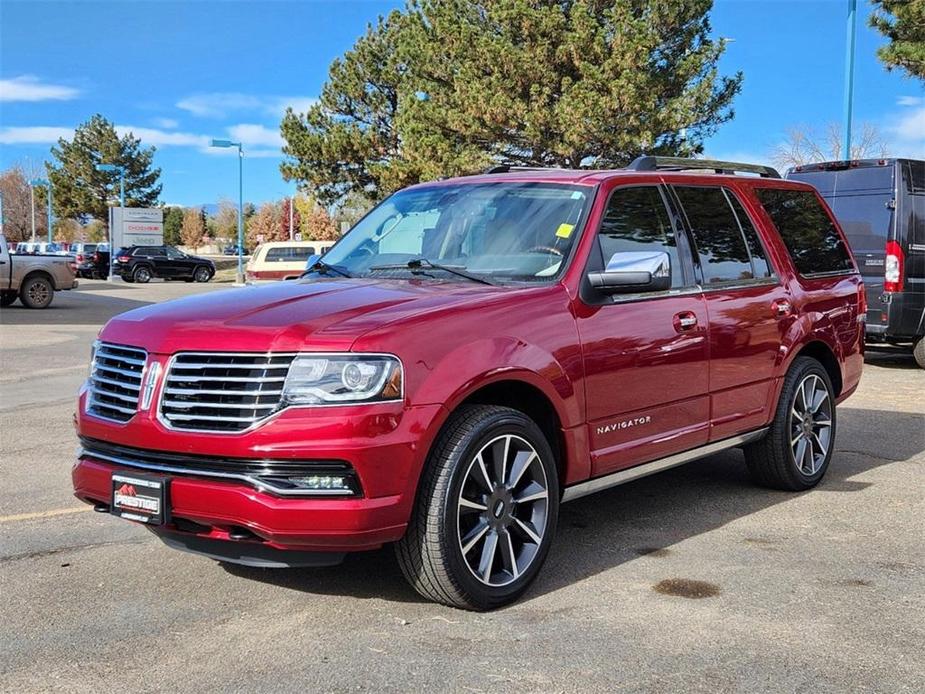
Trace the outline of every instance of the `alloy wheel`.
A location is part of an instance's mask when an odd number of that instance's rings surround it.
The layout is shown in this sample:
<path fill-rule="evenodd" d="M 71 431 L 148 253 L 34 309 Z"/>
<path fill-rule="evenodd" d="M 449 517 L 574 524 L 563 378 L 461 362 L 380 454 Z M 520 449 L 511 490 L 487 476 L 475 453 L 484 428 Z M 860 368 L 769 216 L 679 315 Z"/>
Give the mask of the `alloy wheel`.
<path fill-rule="evenodd" d="M 37 305 L 43 305 L 48 301 L 50 293 L 47 283 L 41 281 L 37 281 L 30 284 L 27 291 L 31 302 Z"/>
<path fill-rule="evenodd" d="M 483 584 L 494 587 L 505 586 L 519 578 L 529 567 L 537 555 L 547 530 L 548 510 L 548 483 L 544 467 L 535 448 L 525 439 L 512 434 L 505 434 L 494 438 L 482 447 L 470 462 L 463 479 L 457 502 L 459 547 L 469 571 Z"/>
<path fill-rule="evenodd" d="M 805 475 L 812 476 L 820 469 L 826 459 L 831 444 L 832 422 L 832 400 L 825 382 L 817 374 L 810 374 L 801 381 L 796 390 L 790 412 L 790 433 L 792 457 L 799 471 Z"/>
<path fill-rule="evenodd" d="M 209 270 L 203 267 L 201 267 L 196 270 L 195 275 L 195 281 L 202 283 L 208 281 L 209 277 Z"/>

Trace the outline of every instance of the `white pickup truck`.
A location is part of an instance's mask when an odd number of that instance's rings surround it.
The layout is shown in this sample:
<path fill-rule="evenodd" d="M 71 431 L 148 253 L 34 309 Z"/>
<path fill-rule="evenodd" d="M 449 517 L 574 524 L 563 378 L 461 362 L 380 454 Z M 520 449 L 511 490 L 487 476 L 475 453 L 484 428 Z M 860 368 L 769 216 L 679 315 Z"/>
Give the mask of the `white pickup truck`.
<path fill-rule="evenodd" d="M 5 307 L 12 305 L 18 297 L 23 305 L 29 308 L 47 308 L 51 303 L 56 290 L 68 290 L 78 287 L 75 258 L 69 256 L 53 255 L 10 254 L 5 237 L 0 233 L 0 306 Z"/>

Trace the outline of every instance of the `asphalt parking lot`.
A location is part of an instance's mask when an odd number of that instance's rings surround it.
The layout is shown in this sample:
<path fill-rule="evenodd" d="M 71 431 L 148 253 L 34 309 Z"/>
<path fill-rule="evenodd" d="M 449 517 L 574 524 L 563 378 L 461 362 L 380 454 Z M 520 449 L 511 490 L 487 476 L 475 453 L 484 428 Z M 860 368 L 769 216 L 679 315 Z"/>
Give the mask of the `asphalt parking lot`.
<path fill-rule="evenodd" d="M 224 567 L 209 560 L 169 550 L 141 527 L 94 513 L 71 497 L 69 473 L 76 442 L 71 422 L 76 390 L 86 374 L 90 343 L 107 318 L 130 308 L 220 286 L 157 283 L 144 286 L 85 281 L 77 291 L 59 294 L 46 312 L 7 307 L 0 319 L 0 691 L 417 691 L 567 691 L 922 692 L 925 677 L 925 375 L 906 354 L 872 353 L 859 392 L 840 408 L 836 457 L 821 487 L 801 495 L 751 487 L 739 451 L 732 451 L 564 505 L 556 543 L 541 577 L 521 602 L 489 615 L 462 612 L 427 603 L 405 585 L 389 548 L 348 558 L 340 568 L 277 571 Z"/>

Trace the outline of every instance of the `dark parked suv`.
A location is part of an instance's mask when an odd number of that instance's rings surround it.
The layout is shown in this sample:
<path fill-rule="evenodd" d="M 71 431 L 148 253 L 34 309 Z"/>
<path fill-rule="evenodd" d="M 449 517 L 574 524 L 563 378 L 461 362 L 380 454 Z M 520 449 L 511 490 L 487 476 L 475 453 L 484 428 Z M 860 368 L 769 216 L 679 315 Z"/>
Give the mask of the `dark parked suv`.
<path fill-rule="evenodd" d="M 131 310 L 110 320 L 98 336 L 88 380 L 80 390 L 77 418 L 80 447 L 72 474 L 76 496 L 101 510 L 145 525 L 169 545 L 224 561 L 267 567 L 334 564 L 348 553 L 394 543 L 404 575 L 422 596 L 457 607 L 488 610 L 516 599 L 538 574 L 554 538 L 561 503 L 727 449 L 740 448 L 753 479 L 765 486 L 798 492 L 818 485 L 834 456 L 838 405 L 857 389 L 863 365 L 864 287 L 845 240 L 825 204 L 810 185 L 780 179 L 772 169 L 727 163 L 644 157 L 625 170 L 602 171 L 500 168 L 489 173 L 422 184 L 395 193 L 368 214 L 300 279 L 190 297 Z M 616 512 L 604 502 L 597 513 Z"/>
<path fill-rule="evenodd" d="M 925 161 L 904 159 L 867 160 L 827 162 L 798 167 L 788 171 L 787 178 L 812 184 L 828 202 L 840 224 L 858 261 L 867 291 L 868 306 L 866 330 L 868 343 L 885 343 L 911 347 L 919 366 L 925 369 Z"/>
<path fill-rule="evenodd" d="M 215 275 L 215 266 L 211 260 L 186 254 L 171 246 L 134 246 L 121 248 L 117 251 L 113 266 L 113 272 L 120 275 L 125 282 L 147 283 L 153 278 L 162 278 L 167 280 L 182 279 L 188 281 L 207 282 Z"/>

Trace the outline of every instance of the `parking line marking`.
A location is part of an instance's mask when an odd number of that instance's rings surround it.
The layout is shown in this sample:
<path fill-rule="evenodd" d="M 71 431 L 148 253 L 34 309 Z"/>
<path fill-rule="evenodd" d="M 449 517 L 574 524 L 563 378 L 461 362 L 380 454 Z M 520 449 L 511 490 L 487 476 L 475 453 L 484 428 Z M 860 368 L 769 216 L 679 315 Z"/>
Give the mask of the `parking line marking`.
<path fill-rule="evenodd" d="M 92 506 L 86 505 L 85 506 L 57 509 L 46 511 L 26 513 L 4 516 L 0 516 L 0 524 L 4 523 L 46 518 L 70 514 L 92 510 Z"/>

